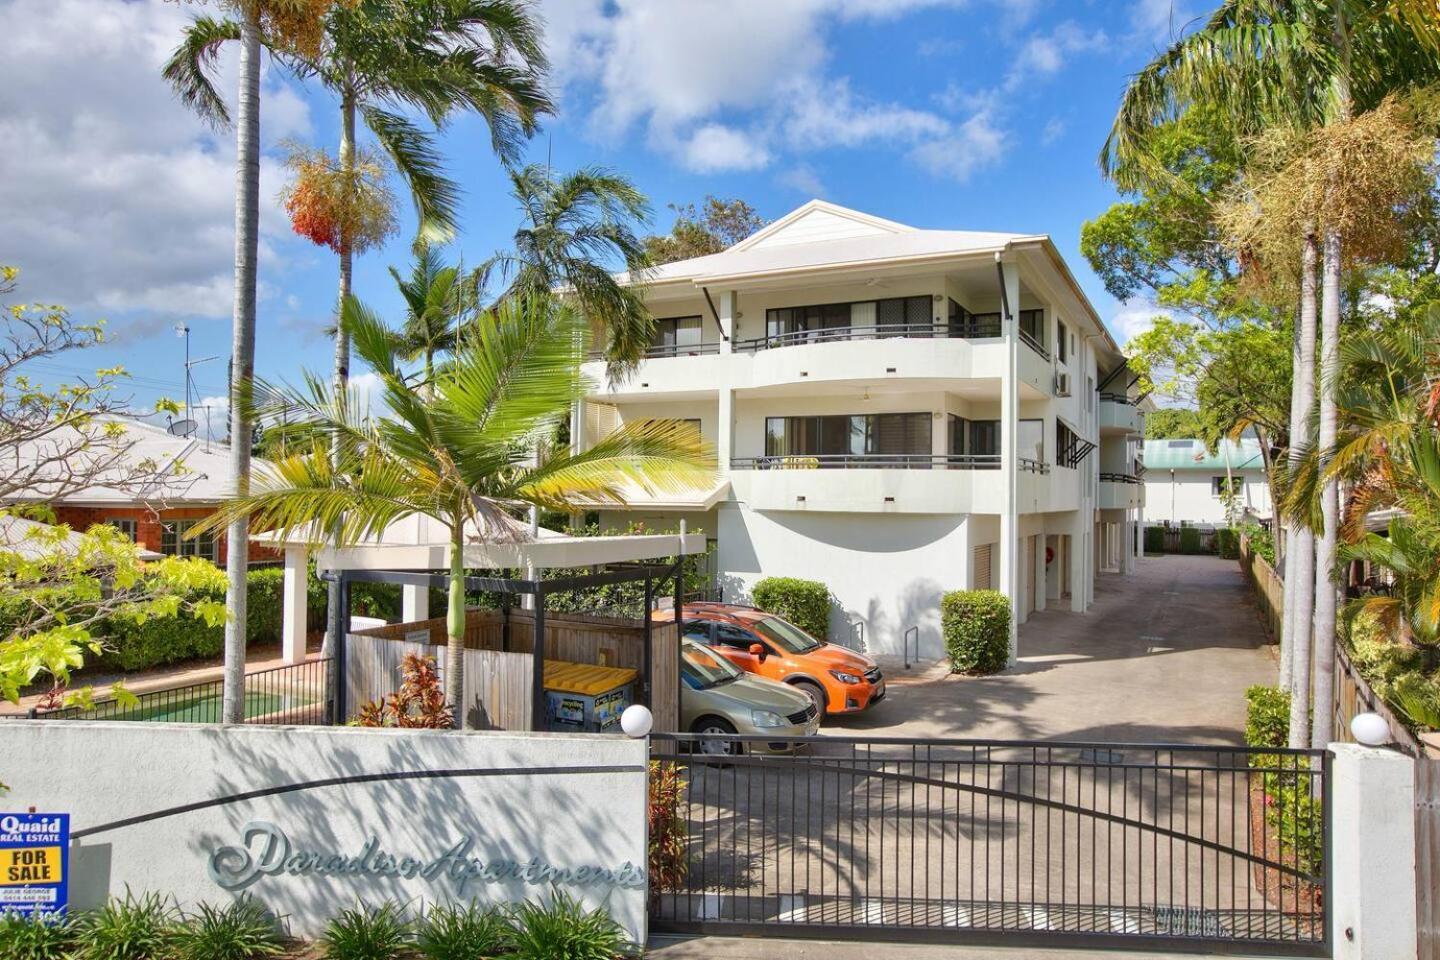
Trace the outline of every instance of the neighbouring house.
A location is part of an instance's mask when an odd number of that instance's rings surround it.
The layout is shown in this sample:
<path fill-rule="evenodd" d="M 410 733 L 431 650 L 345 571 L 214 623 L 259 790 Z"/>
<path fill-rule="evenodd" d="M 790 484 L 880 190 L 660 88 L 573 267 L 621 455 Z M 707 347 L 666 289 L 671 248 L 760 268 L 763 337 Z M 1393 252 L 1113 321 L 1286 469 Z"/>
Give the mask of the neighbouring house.
<path fill-rule="evenodd" d="M 1096 572 L 1132 569 L 1144 501 L 1140 449 L 1144 414 L 1118 348 L 1048 236 L 915 228 L 815 199 L 719 254 L 662 265 L 644 277 L 644 296 L 658 324 L 654 344 L 634 375 L 608 383 L 600 361 L 589 366 L 596 387 L 573 416 L 572 442 L 579 450 L 632 418 L 678 418 L 692 422 L 719 453 L 719 479 L 712 488 L 679 498 L 630 491 L 624 510 L 600 507 L 602 527 L 643 520 L 650 529 L 674 529 L 681 518 L 716 541 L 714 565 L 727 600 L 743 600 L 759 577 L 787 575 L 824 581 L 836 597 L 830 637 L 897 654 L 907 642 L 929 658 L 941 655 L 940 594 L 958 588 L 997 588 L 1012 597 L 1020 620 L 1050 605 L 1082 613 L 1092 601 Z"/>
<path fill-rule="evenodd" d="M 1258 438 L 1246 437 L 1238 441 L 1225 440 L 1212 452 L 1200 439 L 1170 439 L 1148 440 L 1144 442 L 1145 486 L 1147 517 L 1151 522 L 1167 522 L 1173 525 L 1222 526 L 1229 522 L 1225 494 L 1228 489 L 1234 493 L 1233 507 L 1237 514 L 1247 514 L 1267 520 L 1273 512 L 1264 459 Z"/>
<path fill-rule="evenodd" d="M 144 549 L 160 554 L 203 557 L 222 565 L 226 559 L 226 539 L 223 534 L 186 538 L 189 529 L 230 496 L 228 443 L 172 435 L 163 427 L 132 419 L 120 420 L 125 434 L 115 442 L 119 454 L 113 466 L 101 473 L 94 482 L 65 492 L 56 499 L 34 490 L 28 498 L 49 503 L 57 521 L 81 531 L 99 522 L 116 526 Z M 249 544 L 250 560 L 279 560 L 280 554 L 260 542 Z M 41 451 L 20 449 L 16 455 L 21 458 L 44 456 Z"/>

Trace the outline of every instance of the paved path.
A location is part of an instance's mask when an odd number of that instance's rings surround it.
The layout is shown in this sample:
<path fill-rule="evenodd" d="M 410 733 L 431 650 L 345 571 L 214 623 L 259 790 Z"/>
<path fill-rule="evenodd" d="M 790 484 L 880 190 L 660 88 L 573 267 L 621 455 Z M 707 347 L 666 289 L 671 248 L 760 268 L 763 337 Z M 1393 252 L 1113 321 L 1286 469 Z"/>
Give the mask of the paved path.
<path fill-rule="evenodd" d="M 865 715 L 827 719 L 821 733 L 835 735 L 1089 740 L 1176 743 L 1240 743 L 1244 722 L 1244 689 L 1253 684 L 1275 682 L 1275 665 L 1248 586 L 1236 562 L 1213 557 L 1169 555 L 1142 559 L 1134 575 L 1101 575 L 1093 608 L 1085 615 L 1054 609 L 1035 614 L 1020 630 L 1020 666 L 995 677 L 969 678 L 931 672 L 908 682 L 897 664 L 886 671 L 895 681 L 892 696 Z"/>
<path fill-rule="evenodd" d="M 645 955 L 660 960 L 1098 960 L 1102 957 L 1112 956 L 1130 960 L 1172 960 L 1179 957 L 1210 956 L 1214 953 L 1085 950 L 1075 949 L 916 944 L 852 941 L 805 941 L 766 937 L 744 938 L 652 936 Z M 1232 955 L 1232 960 L 1244 960 L 1242 955 Z"/>

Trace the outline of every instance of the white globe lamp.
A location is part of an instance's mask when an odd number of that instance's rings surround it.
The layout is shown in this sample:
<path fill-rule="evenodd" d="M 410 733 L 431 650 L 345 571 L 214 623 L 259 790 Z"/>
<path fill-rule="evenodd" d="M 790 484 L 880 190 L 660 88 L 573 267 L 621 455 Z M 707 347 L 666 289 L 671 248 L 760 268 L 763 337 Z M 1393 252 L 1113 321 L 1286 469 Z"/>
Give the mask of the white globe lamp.
<path fill-rule="evenodd" d="M 620 720 L 621 729 L 628 736 L 636 739 L 646 737 L 651 731 L 653 724 L 653 717 L 651 712 L 645 705 L 635 704 L 626 708 L 622 713 Z"/>
<path fill-rule="evenodd" d="M 1351 721 L 1350 730 L 1356 741 L 1361 744 L 1374 747 L 1382 746 L 1390 742 L 1392 738 L 1389 725 L 1385 719 L 1377 713 L 1371 712 L 1365 712 L 1356 715 Z"/>

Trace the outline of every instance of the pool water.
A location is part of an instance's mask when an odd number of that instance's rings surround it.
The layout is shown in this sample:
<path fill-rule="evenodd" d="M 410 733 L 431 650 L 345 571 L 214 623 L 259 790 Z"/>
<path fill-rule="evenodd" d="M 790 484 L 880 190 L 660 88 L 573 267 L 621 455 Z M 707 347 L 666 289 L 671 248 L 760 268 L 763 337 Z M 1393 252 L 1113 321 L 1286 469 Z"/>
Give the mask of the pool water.
<path fill-rule="evenodd" d="M 223 695 L 217 692 L 170 703 L 146 707 L 117 714 L 107 719 L 138 721 L 169 722 L 217 723 L 221 720 Z M 245 695 L 244 714 L 246 718 L 253 718 L 314 703 L 313 699 L 300 696 L 269 693 L 250 692 Z"/>

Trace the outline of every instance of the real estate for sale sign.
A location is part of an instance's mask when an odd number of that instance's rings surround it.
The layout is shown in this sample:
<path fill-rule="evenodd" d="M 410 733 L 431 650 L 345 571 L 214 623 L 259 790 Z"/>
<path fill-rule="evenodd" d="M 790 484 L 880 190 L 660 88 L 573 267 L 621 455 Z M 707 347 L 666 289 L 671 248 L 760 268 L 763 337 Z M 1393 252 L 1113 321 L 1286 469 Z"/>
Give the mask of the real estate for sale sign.
<path fill-rule="evenodd" d="M 68 902 L 68 858 L 70 826 L 69 814 L 9 813 L 0 815 L 0 912 L 48 915 L 64 913 Z"/>

